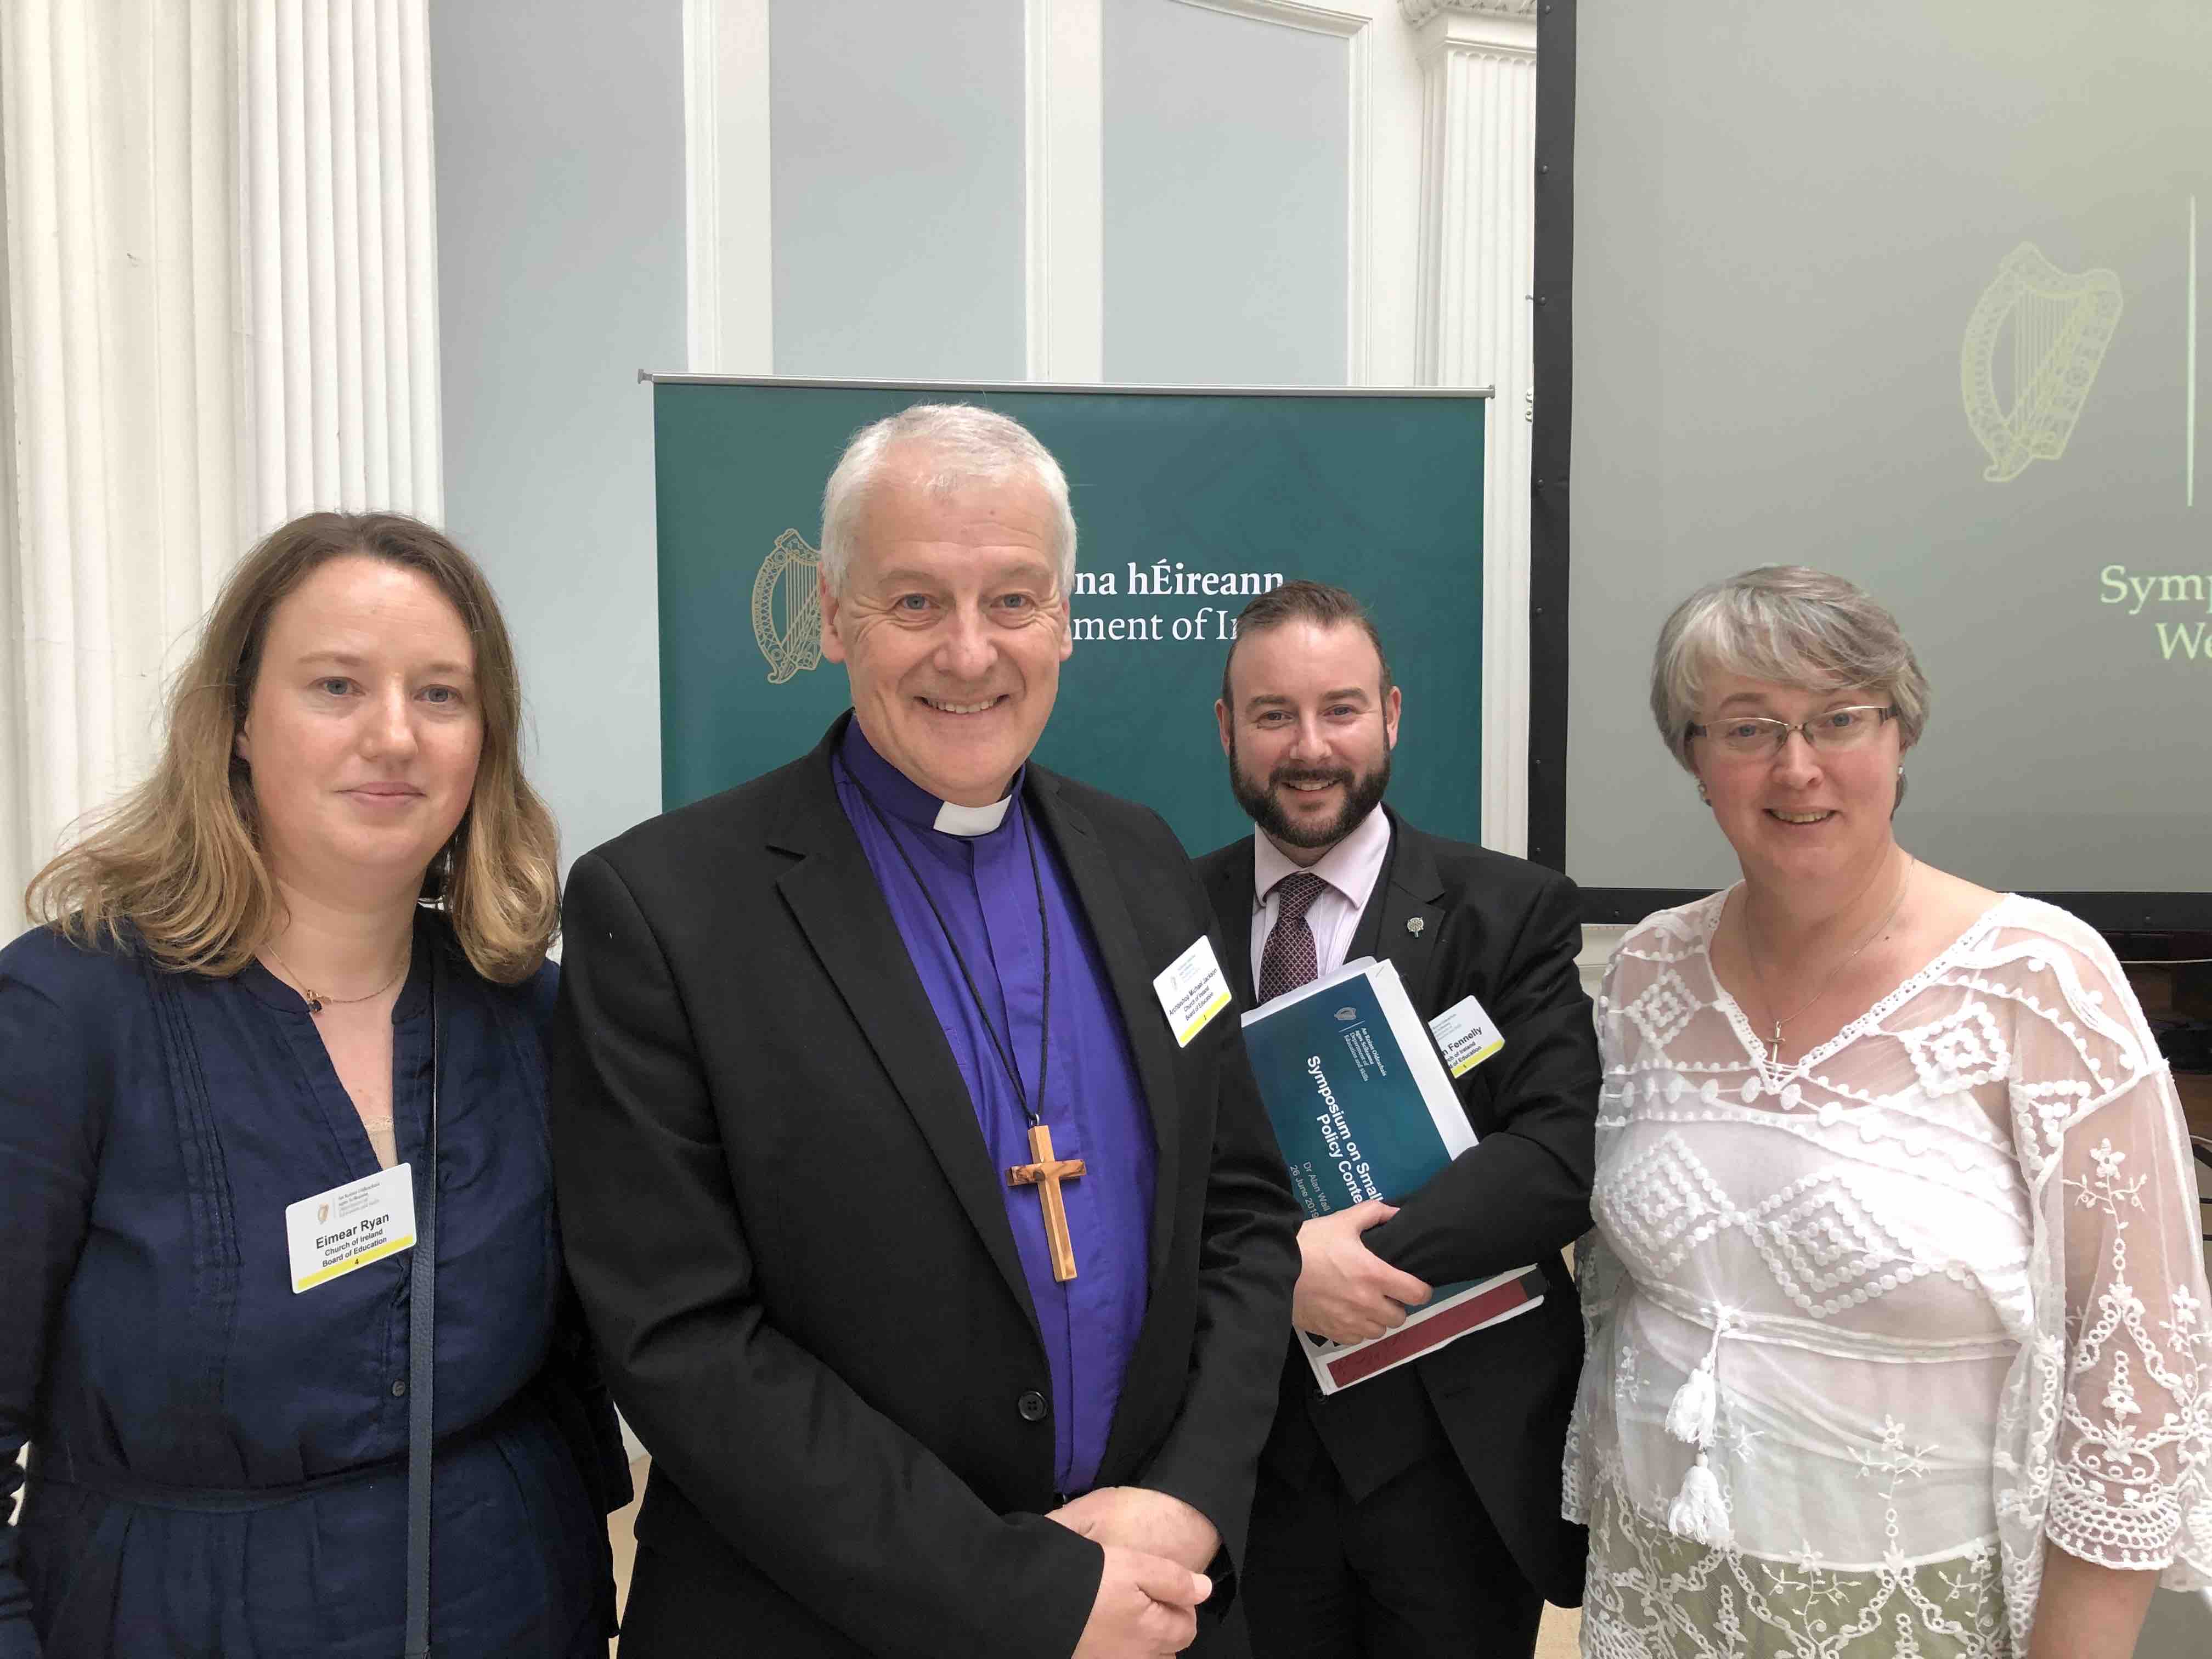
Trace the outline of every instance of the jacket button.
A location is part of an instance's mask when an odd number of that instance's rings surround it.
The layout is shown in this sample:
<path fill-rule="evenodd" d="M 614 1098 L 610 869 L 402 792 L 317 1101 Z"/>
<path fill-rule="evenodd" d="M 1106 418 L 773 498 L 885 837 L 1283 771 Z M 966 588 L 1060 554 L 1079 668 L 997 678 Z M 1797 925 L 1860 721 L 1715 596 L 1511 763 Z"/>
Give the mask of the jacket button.
<path fill-rule="evenodd" d="M 1023 1419 L 1033 1423 L 1040 1422 L 1047 1417 L 1048 1408 L 1045 1397 L 1038 1391 L 1032 1390 L 1023 1393 L 1018 1400 L 1018 1409 Z"/>
<path fill-rule="evenodd" d="M 391 1392 L 394 1397 L 404 1397 L 407 1392 L 407 1384 L 405 1379 L 395 1379 L 391 1387 Z"/>

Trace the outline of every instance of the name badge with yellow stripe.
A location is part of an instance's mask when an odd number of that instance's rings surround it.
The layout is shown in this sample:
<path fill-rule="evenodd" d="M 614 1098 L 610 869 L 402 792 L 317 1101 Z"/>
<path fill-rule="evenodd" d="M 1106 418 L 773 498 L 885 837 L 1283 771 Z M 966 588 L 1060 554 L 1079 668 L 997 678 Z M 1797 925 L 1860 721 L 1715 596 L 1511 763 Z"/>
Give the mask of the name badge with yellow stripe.
<path fill-rule="evenodd" d="M 1458 1079 L 1498 1052 L 1504 1047 L 1503 1036 L 1474 996 L 1468 996 L 1430 1023 L 1430 1027 L 1453 1078 Z"/>
<path fill-rule="evenodd" d="M 288 1206 L 284 1212 L 293 1291 L 297 1294 L 411 1248 L 416 1243 L 415 1200 L 410 1164 L 401 1164 L 371 1176 L 337 1187 Z"/>
<path fill-rule="evenodd" d="M 1231 994 L 1208 937 L 1202 933 L 1170 966 L 1154 979 L 1153 985 L 1179 1046 L 1186 1046 L 1232 1001 Z"/>

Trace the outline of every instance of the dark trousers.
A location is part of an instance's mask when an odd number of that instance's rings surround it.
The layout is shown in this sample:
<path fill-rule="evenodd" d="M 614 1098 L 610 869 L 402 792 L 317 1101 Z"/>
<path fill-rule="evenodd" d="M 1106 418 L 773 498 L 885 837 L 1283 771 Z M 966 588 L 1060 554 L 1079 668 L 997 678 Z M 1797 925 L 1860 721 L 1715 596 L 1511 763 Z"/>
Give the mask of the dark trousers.
<path fill-rule="evenodd" d="M 868 1659 L 865 1650 L 829 1629 L 793 1601 L 766 1589 L 763 1579 L 742 1586 L 642 1543 L 637 1551 L 618 1652 L 621 1659 Z M 1197 1641 L 1184 1651 L 1184 1659 L 1250 1659 L 1243 1631 L 1233 1613 L 1227 1620 L 1201 1614 Z"/>
<path fill-rule="evenodd" d="M 1528 1659 L 1534 1647 L 1543 1601 L 1519 1571 L 1456 1460 L 1445 1454 L 1427 1455 L 1360 1500 L 1352 1498 L 1329 1456 L 1319 1457 L 1299 1486 L 1289 1485 L 1261 1464 L 1238 1603 L 1248 1622 L 1253 1659 Z"/>

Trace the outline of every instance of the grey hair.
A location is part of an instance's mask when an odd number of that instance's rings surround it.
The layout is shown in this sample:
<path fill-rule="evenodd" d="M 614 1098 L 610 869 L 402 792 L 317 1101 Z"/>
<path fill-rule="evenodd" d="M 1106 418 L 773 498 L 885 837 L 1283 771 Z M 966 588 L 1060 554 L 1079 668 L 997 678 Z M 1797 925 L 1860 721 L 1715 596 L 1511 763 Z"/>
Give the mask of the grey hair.
<path fill-rule="evenodd" d="M 1893 707 L 1904 749 L 1918 742 L 1931 705 L 1929 684 L 1893 614 L 1858 586 L 1833 574 L 1799 566 L 1766 566 L 1702 587 L 1675 609 L 1661 629 L 1652 668 L 1650 706 L 1662 738 L 1677 762 L 1690 770 L 1688 726 L 1697 719 L 1708 675 L 1731 672 L 1819 693 L 1859 687 Z"/>
<path fill-rule="evenodd" d="M 924 474 L 923 488 L 941 494 L 978 482 L 996 482 L 1025 471 L 1045 490 L 1052 504 L 1060 592 L 1063 599 L 1073 591 L 1078 538 L 1066 477 L 1057 461 L 1026 428 L 1006 415 L 969 404 L 921 404 L 863 427 L 854 434 L 826 483 L 823 501 L 821 568 L 831 594 L 842 594 L 866 507 L 888 458 L 896 451 L 921 452 L 934 465 Z"/>

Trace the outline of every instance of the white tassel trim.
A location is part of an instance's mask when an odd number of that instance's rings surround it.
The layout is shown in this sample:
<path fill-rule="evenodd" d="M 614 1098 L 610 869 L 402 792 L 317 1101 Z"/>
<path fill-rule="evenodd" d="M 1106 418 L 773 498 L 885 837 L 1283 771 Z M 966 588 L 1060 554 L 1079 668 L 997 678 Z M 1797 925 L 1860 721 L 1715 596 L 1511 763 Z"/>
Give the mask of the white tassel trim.
<path fill-rule="evenodd" d="M 1671 1504 L 1667 1522 L 1671 1533 L 1713 1548 L 1726 1548 L 1733 1544 L 1732 1523 L 1717 1480 L 1708 1466 L 1705 1455 L 1702 1450 L 1686 1472 L 1680 1492 Z"/>
<path fill-rule="evenodd" d="M 1703 1449 L 1711 1444 L 1715 1430 L 1717 1407 L 1717 1364 L 1720 1342 L 1735 1320 L 1726 1310 L 1718 1310 L 1706 1353 L 1673 1397 L 1664 1422 L 1667 1431 L 1676 1441 Z"/>
<path fill-rule="evenodd" d="M 1678 1441 L 1701 1449 L 1711 1445 L 1717 1418 L 1717 1389 L 1710 1357 L 1689 1375 L 1673 1398 L 1664 1422 L 1668 1433 Z"/>

